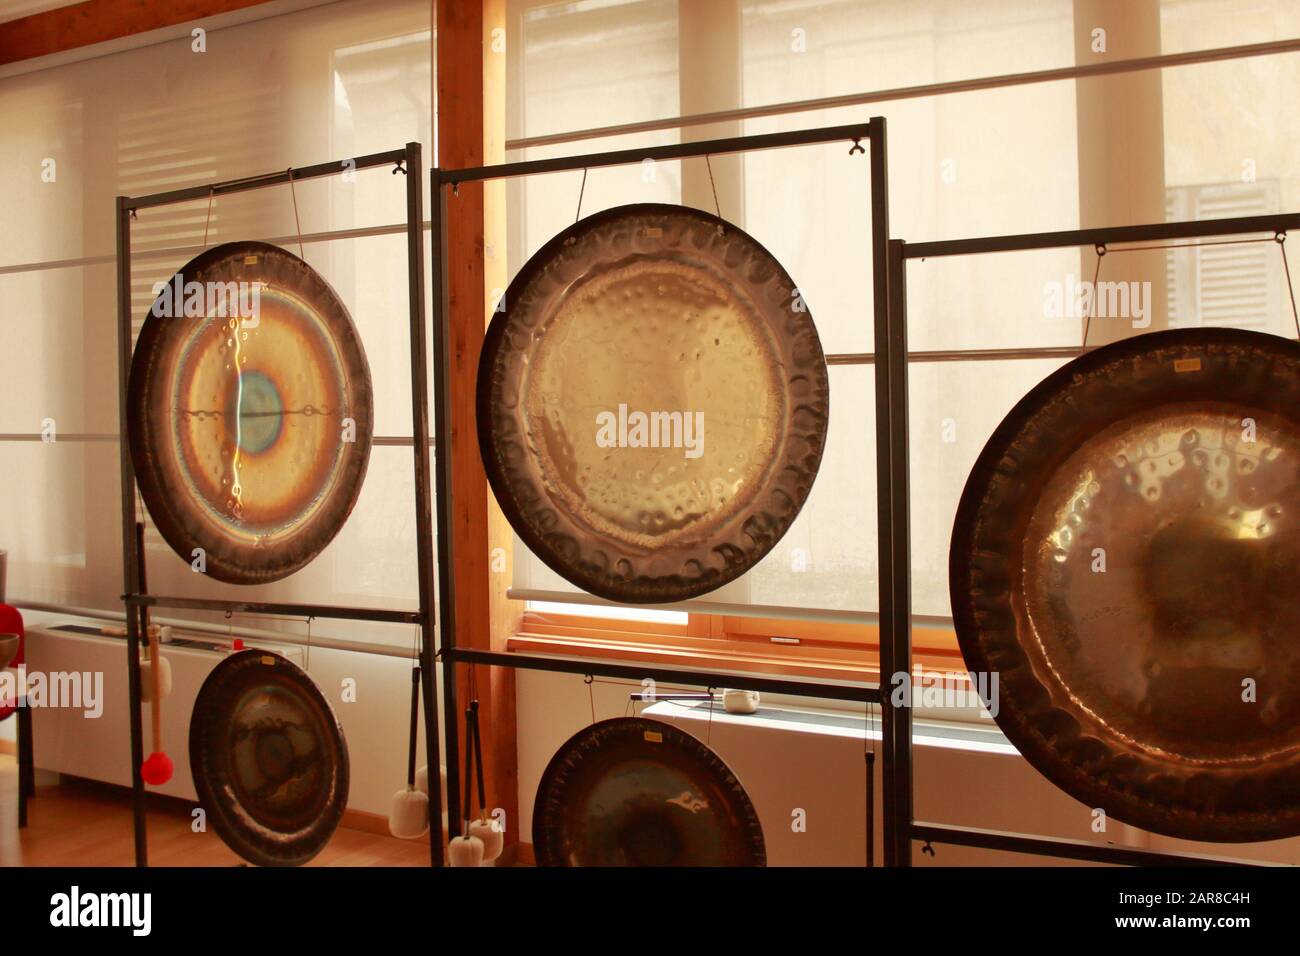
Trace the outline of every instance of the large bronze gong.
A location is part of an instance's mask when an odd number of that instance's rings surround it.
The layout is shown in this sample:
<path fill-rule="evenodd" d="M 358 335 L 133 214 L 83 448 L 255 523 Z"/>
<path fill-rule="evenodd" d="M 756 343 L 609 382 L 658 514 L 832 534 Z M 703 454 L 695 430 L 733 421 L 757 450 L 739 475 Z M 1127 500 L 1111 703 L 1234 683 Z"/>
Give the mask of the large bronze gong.
<path fill-rule="evenodd" d="M 999 675 L 997 723 L 1025 757 L 1060 788 L 1111 817 L 1157 833 L 1198 840 L 1255 841 L 1300 835 L 1300 344 L 1269 334 L 1209 328 L 1156 332 L 1106 346 L 1068 363 L 1031 391 L 1002 422 L 979 457 L 960 501 L 951 547 L 951 599 L 958 637 L 969 668 Z"/>
<path fill-rule="evenodd" d="M 328 703 L 308 675 L 282 656 L 248 649 L 228 657 L 208 675 L 195 701 L 190 726 L 190 763 L 199 801 L 222 840 L 244 859 L 263 866 L 297 866 L 312 859 L 332 836 L 346 807 L 349 787 L 349 761 L 342 729 Z"/>
<path fill-rule="evenodd" d="M 822 458 L 830 396 L 823 351 L 796 283 L 764 248 L 738 228 L 702 211 L 676 206 L 645 204 L 618 207 L 589 216 L 556 236 L 531 258 L 511 284 L 486 334 L 478 375 L 477 422 L 481 453 L 493 491 L 519 537 L 553 570 L 591 593 L 622 602 L 665 603 L 706 593 L 742 575 L 773 547 L 789 527 L 809 493 Z"/>
<path fill-rule="evenodd" d="M 726 765 L 703 742 L 669 724 L 641 718 L 619 718 L 596 723 L 571 738 L 554 756 L 542 776 L 534 806 L 533 841 L 539 866 L 764 866 L 766 861 L 764 838 L 757 815 L 743 787 Z"/>
<path fill-rule="evenodd" d="M 188 564 L 202 557 L 202 569 L 220 581 L 254 585 L 283 578 L 305 565 L 332 540 L 354 506 L 367 466 L 373 420 L 371 378 L 362 345 L 344 305 L 323 278 L 300 259 L 278 247 L 257 241 L 218 245 L 188 263 L 158 295 L 140 331 L 129 376 L 128 419 L 132 458 L 141 493 L 159 532 Z"/>

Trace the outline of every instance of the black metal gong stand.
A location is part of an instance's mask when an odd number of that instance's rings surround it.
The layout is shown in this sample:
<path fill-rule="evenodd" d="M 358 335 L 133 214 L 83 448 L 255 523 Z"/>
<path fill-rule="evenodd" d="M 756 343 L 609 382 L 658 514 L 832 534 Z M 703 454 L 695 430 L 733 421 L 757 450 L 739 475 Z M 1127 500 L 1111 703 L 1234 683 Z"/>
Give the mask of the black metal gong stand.
<path fill-rule="evenodd" d="M 1300 230 L 1300 213 L 1241 218 L 1142 225 L 916 243 L 888 241 L 887 312 L 884 337 L 878 324 L 876 344 L 881 556 L 881 674 L 911 673 L 908 434 L 906 266 L 909 260 L 1054 248 L 1090 246 L 1104 249 L 1107 245 L 1266 233 L 1283 236 L 1290 230 Z M 932 852 L 932 844 L 949 844 L 1103 863 L 1134 865 L 1254 865 L 1242 860 L 1105 845 L 1084 841 L 921 822 L 914 820 L 910 709 L 898 707 L 891 727 L 885 723 L 884 804 L 886 865 L 910 865 L 914 840 Z M 1045 357 L 1062 353 L 1060 349 L 1036 350 Z M 886 716 L 895 708 L 882 708 Z"/>
<path fill-rule="evenodd" d="M 444 865 L 439 824 L 442 812 L 437 772 L 440 762 L 434 659 L 435 621 L 432 504 L 430 496 L 430 477 L 427 363 L 424 329 L 424 273 L 421 144 L 409 142 L 404 148 L 242 179 L 135 197 L 116 198 L 116 228 L 119 346 L 119 379 L 122 524 L 131 737 L 134 833 L 136 866 L 147 866 L 145 790 L 140 768 L 144 759 L 139 656 L 141 609 L 156 607 L 419 625 L 421 633 L 420 652 L 427 763 L 430 769 L 431 866 Z M 133 348 L 131 294 L 131 223 L 139 210 L 337 175 L 346 172 L 389 166 L 405 174 L 412 404 L 419 607 L 417 611 L 323 605 L 232 601 L 147 594 L 140 585 L 139 569 L 144 557 L 136 545 L 135 479 L 128 441 L 127 398 L 129 373 Z"/>
<path fill-rule="evenodd" d="M 458 646 L 454 601 L 446 597 L 455 593 L 455 561 L 453 535 L 449 533 L 455 512 L 452 491 L 452 408 L 449 304 L 446 279 L 449 257 L 446 222 L 449 197 L 463 183 L 614 166 L 843 141 L 851 154 L 867 152 L 870 169 L 871 201 L 864 213 L 871 215 L 871 273 L 875 286 L 874 316 L 877 363 L 885 367 L 888 320 L 885 292 L 887 237 L 886 126 L 884 118 L 874 118 L 866 123 L 692 142 L 645 149 L 631 149 L 471 168 L 431 170 L 434 255 L 430 286 L 434 304 L 436 503 L 438 510 L 438 559 L 441 649 L 450 837 L 460 830 L 458 712 L 455 669 L 458 664 L 479 664 L 640 681 L 648 677 L 667 684 L 744 689 L 809 697 L 881 704 L 881 688 L 867 683 L 808 681 L 744 673 L 488 651 Z M 896 718 L 882 706 L 883 760 L 887 779 L 891 764 L 889 740 Z M 883 524 L 879 541 L 882 557 L 895 546 Z M 885 616 L 886 579 L 881 575 L 882 622 Z M 890 829 L 889 808 L 886 804 L 885 829 Z M 873 846 L 869 825 L 866 845 Z"/>

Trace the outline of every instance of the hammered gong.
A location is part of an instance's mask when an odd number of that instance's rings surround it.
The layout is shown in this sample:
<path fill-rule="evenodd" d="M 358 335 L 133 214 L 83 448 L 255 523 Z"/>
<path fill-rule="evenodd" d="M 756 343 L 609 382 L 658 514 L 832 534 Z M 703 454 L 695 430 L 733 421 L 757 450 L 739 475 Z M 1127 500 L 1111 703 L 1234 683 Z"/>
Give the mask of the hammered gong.
<path fill-rule="evenodd" d="M 542 776 L 534 806 L 533 840 L 538 866 L 765 866 L 765 839 L 757 815 L 742 785 L 720 758 L 696 738 L 666 723 L 640 718 L 618 718 L 595 723 L 568 740 L 553 757 Z"/>
<path fill-rule="evenodd" d="M 200 804 L 222 840 L 244 859 L 262 866 L 298 866 L 312 859 L 332 837 L 346 807 L 349 787 L 349 760 L 341 726 L 327 701 L 307 674 L 280 655 L 248 649 L 229 656 L 210 673 L 198 693 L 191 718 L 189 746 L 193 780 Z"/>
<path fill-rule="evenodd" d="M 183 290 L 189 282 L 203 294 L 202 301 L 160 292 L 141 329 L 131 367 L 128 397 L 128 428 L 133 464 L 142 497 L 159 532 L 188 564 L 201 547 L 207 575 L 228 583 L 255 584 L 281 579 L 304 566 L 330 542 L 353 508 L 368 464 L 373 418 L 370 373 L 362 346 L 347 310 L 324 279 L 299 258 L 278 247 L 258 242 L 239 242 L 215 246 L 184 266 L 169 286 Z M 257 286 L 257 315 L 230 304 L 242 289 L 246 305 Z"/>
<path fill-rule="evenodd" d="M 1204 328 L 1151 333 L 1096 349 L 1061 368 L 1032 390 L 996 429 L 969 476 L 957 514 L 950 556 L 951 599 L 957 633 L 968 668 L 999 675 L 997 724 L 1024 756 L 1049 779 L 1089 807 L 1146 830 L 1197 841 L 1257 841 L 1300 835 L 1300 344 L 1271 335 L 1232 329 Z"/>
<path fill-rule="evenodd" d="M 767 250 L 735 226 L 697 209 L 645 203 L 618 207 L 589 216 L 556 236 L 532 257 L 510 285 L 486 333 L 478 374 L 477 425 L 482 458 L 493 492 L 517 534 L 542 561 L 569 581 L 593 594 L 627 603 L 664 603 L 704 594 L 740 576 L 767 554 L 788 529 L 812 488 L 825 444 L 829 397 L 825 360 L 815 327 L 794 282 Z"/>

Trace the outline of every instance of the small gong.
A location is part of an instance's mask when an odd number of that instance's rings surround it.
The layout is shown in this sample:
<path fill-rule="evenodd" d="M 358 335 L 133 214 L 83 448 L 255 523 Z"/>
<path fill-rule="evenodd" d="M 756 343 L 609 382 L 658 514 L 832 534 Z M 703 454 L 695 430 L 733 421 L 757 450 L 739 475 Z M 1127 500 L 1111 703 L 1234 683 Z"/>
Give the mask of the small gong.
<path fill-rule="evenodd" d="M 618 718 L 595 723 L 568 740 L 554 756 L 543 774 L 534 806 L 533 840 L 539 866 L 763 866 L 766 862 L 764 837 L 756 812 L 739 780 L 718 756 L 696 738 L 666 723 L 641 718 Z"/>
<path fill-rule="evenodd" d="M 342 729 L 327 701 L 307 674 L 280 655 L 248 649 L 229 656 L 208 675 L 196 699 L 190 723 L 190 759 L 198 798 L 223 841 L 243 858 L 263 866 L 298 866 L 312 859 L 330 839 L 346 807 L 349 785 L 349 762 Z"/>

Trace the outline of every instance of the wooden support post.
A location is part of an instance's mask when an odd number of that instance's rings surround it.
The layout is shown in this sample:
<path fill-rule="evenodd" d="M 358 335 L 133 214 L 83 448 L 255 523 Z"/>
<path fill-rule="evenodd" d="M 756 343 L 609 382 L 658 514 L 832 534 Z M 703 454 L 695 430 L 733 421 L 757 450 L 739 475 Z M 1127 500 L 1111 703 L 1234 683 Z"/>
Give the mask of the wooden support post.
<path fill-rule="evenodd" d="M 510 578 L 511 535 L 507 524 L 488 491 L 477 443 L 474 403 L 477 366 L 486 323 L 495 306 L 494 290 L 505 286 L 505 184 L 463 183 L 447 207 L 448 250 L 447 294 L 450 305 L 452 391 L 454 396 L 452 446 L 455 468 L 452 478 L 456 514 L 453 529 L 456 557 L 457 646 L 502 651 L 518 623 L 519 605 L 505 597 Z M 436 4 L 436 90 L 438 165 L 444 168 L 475 166 L 504 160 L 505 57 L 505 0 Z M 478 695 L 489 808 L 505 810 L 507 856 L 519 840 L 514 673 L 508 668 L 478 668 L 476 687 L 470 686 L 468 667 L 458 673 L 457 696 L 463 704 Z"/>

